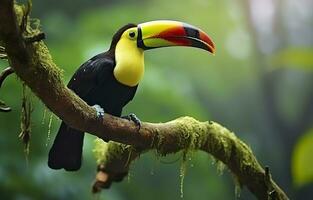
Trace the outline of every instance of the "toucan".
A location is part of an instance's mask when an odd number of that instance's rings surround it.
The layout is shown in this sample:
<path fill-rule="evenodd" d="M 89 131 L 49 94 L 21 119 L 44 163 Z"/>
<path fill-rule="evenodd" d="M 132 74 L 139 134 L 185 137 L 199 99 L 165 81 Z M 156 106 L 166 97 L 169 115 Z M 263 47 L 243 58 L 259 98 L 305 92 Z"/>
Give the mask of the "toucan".
<path fill-rule="evenodd" d="M 144 72 L 144 51 L 161 47 L 178 46 L 186 46 L 200 48 L 214 54 L 215 50 L 215 46 L 211 38 L 205 32 L 194 26 L 182 22 L 167 20 L 159 20 L 142 23 L 138 25 L 132 24 L 128 24 L 119 29 L 113 37 L 109 50 L 93 57 L 81 65 L 70 80 L 67 86 L 89 105 L 94 107 L 100 117 L 103 117 L 103 112 L 120 117 L 124 106 L 133 99 L 139 83 L 143 76 Z M 75 129 L 62 122 L 49 153 L 48 166 L 53 169 L 60 169 L 64 168 L 67 171 L 76 171 L 81 167 L 84 132 Z M 136 125 L 140 127 L 140 121 L 133 113 L 124 117 L 133 121 Z"/>

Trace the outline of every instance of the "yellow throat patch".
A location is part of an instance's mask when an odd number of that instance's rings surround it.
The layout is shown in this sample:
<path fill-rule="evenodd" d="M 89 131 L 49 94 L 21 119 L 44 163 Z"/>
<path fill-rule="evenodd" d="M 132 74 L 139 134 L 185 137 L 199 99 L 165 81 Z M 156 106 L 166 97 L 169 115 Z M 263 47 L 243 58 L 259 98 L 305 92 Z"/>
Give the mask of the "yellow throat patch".
<path fill-rule="evenodd" d="M 116 46 L 115 55 L 116 65 L 113 72 L 116 79 L 121 83 L 128 86 L 132 87 L 137 85 L 143 76 L 144 72 L 144 57 L 143 50 L 137 47 L 137 42 L 136 37 L 132 38 L 129 37 L 129 32 L 133 31 L 137 34 L 136 28 L 132 28 L 124 32 Z"/>

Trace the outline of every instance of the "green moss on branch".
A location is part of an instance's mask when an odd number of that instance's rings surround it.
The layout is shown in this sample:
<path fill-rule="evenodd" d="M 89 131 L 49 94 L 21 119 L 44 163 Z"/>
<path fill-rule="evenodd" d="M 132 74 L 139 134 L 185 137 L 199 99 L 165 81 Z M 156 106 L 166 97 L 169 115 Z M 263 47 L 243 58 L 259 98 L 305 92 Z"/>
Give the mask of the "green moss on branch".
<path fill-rule="evenodd" d="M 187 152 L 199 150 L 204 151 L 212 155 L 220 165 L 225 166 L 231 171 L 235 181 L 237 196 L 240 187 L 244 185 L 248 187 L 259 199 L 267 199 L 270 191 L 275 191 L 279 198 L 276 199 L 289 199 L 284 193 L 274 182 L 271 178 L 267 180 L 265 172 L 253 154 L 251 148 L 238 138 L 237 138 L 235 134 L 219 124 L 215 122 L 200 122 L 190 117 L 184 117 L 162 124 L 147 124 L 147 129 L 150 129 L 150 138 L 154 139 L 153 145 L 146 145 L 140 150 L 145 151 L 152 149 L 155 149 L 161 155 L 166 155 L 170 153 L 175 153 L 179 151 Z M 125 174 L 125 169 L 128 169 L 130 162 L 125 166 L 125 159 L 129 156 L 122 151 L 120 151 L 122 145 L 118 143 L 111 143 L 111 145 L 106 145 L 105 154 L 98 154 L 97 160 L 102 160 L 101 164 L 103 165 L 104 169 L 114 163 L 115 166 L 124 166 L 121 172 Z M 134 156 L 130 158 L 133 160 L 138 157 Z M 104 159 L 100 158 L 104 155 Z"/>

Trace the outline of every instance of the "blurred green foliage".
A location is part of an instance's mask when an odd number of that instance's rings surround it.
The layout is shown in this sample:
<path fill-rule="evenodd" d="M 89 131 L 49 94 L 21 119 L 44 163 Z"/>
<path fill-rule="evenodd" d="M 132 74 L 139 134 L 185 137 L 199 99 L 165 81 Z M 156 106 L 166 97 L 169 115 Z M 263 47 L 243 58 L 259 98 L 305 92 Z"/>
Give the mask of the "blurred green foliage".
<path fill-rule="evenodd" d="M 282 51 L 277 53 L 273 55 L 272 62 L 272 63 L 275 68 L 275 66 L 282 67 L 280 66 L 288 67 L 292 67 L 311 70 L 313 69 L 313 49 L 293 48 L 286 48 L 288 49 L 283 49 Z"/>
<path fill-rule="evenodd" d="M 217 47 L 216 56 L 210 56 L 207 52 L 195 49 L 174 47 L 148 51 L 145 54 L 145 75 L 132 102 L 125 108 L 124 113 L 135 112 L 143 121 L 162 122 L 182 116 L 189 115 L 201 120 L 214 120 L 229 128 L 250 145 L 262 164 L 270 166 L 274 179 L 293 197 L 297 196 L 297 190 L 293 186 L 289 173 L 291 153 L 297 138 L 303 134 L 301 127 L 280 129 L 296 122 L 311 122 L 312 112 L 304 107 L 311 104 L 313 77 L 312 69 L 312 49 L 311 38 L 299 37 L 308 35 L 311 16 L 303 14 L 296 31 L 298 38 L 304 40 L 303 44 L 288 43 L 277 51 L 261 49 L 262 43 L 255 35 L 262 35 L 256 27 L 261 25 L 248 26 L 249 21 L 254 21 L 247 16 L 244 3 L 250 1 L 237 1 L 223 0 L 219 1 L 197 0 L 192 1 L 164 0 L 138 1 L 140 0 L 120 1 L 83 0 L 58 2 L 50 0 L 45 1 L 33 0 L 33 9 L 32 16 L 40 18 L 42 28 L 47 36 L 46 42 L 56 63 L 64 70 L 64 81 L 67 82 L 80 64 L 92 56 L 107 49 L 112 36 L 118 28 L 127 23 L 139 23 L 159 19 L 169 19 L 183 21 L 200 27 L 214 39 Z M 34 96 L 32 100 L 34 109 L 32 116 L 32 137 L 28 162 L 26 162 L 22 144 L 17 137 L 20 131 L 21 83 L 13 74 L 5 82 L 0 91 L 0 98 L 12 107 L 13 111 L 9 113 L 0 113 L 0 199 L 94 199 L 90 192 L 96 169 L 96 163 L 92 155 L 92 150 L 94 137 L 88 135 L 85 139 L 83 168 L 78 172 L 72 173 L 51 170 L 46 166 L 48 151 L 59 125 L 60 120 L 52 114 L 51 139 L 47 137 L 50 111 L 43 120 L 45 106 Z M 180 199 L 180 187 L 179 172 L 181 159 L 173 164 L 163 164 L 181 158 L 180 154 L 174 155 L 164 158 L 159 158 L 152 152 L 144 155 L 134 163 L 130 172 L 130 179 L 113 185 L 111 189 L 103 192 L 100 198 L 117 200 L 128 199 Z M 188 162 L 184 185 L 184 199 L 235 199 L 235 188 L 230 174 L 218 175 L 210 157 L 206 153 L 195 153 Z M 300 180 L 308 180 L 307 165 L 297 161 L 297 176 L 301 176 Z M 287 17 L 292 15 L 295 20 L 297 15 L 290 14 L 286 2 L 282 23 L 289 23 Z M 252 195 L 244 189 L 239 199 L 253 199 Z M 272 94 L 278 111 L 273 110 L 269 100 Z M 272 121 L 274 114 L 280 115 L 283 122 Z M 267 77 L 271 77 L 274 83 L 268 88 L 264 88 L 269 81 Z M 0 60 L 0 70 L 9 64 Z M 283 33 L 292 35 L 293 30 L 285 29 Z M 305 158 L 301 151 L 296 151 L 299 158 Z M 269 41 L 265 45 L 270 46 L 276 44 Z M 299 144 L 306 143 L 306 136 Z M 273 93 L 267 94 L 268 89 Z"/>
<path fill-rule="evenodd" d="M 294 150 L 292 160 L 292 171 L 294 179 L 294 184 L 299 187 L 312 182 L 313 180 L 313 167 L 312 169 L 313 161 L 312 153 L 313 151 L 313 129 L 311 129 L 305 133 L 298 141 L 294 148 Z"/>

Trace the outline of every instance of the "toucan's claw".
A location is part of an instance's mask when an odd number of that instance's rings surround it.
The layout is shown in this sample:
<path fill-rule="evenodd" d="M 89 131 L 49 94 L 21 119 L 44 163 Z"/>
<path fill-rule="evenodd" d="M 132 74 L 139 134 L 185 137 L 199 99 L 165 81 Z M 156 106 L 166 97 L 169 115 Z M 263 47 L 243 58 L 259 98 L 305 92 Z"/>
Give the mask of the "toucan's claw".
<path fill-rule="evenodd" d="M 142 122 L 141 121 L 134 113 L 130 113 L 129 115 L 123 116 L 121 117 L 130 121 L 133 121 L 138 128 L 138 130 L 140 130 Z"/>
<path fill-rule="evenodd" d="M 96 104 L 97 105 L 92 106 L 96 111 L 98 119 L 101 120 L 105 117 L 104 116 L 105 113 L 102 107 L 101 109 L 101 106 L 100 106 Z"/>

